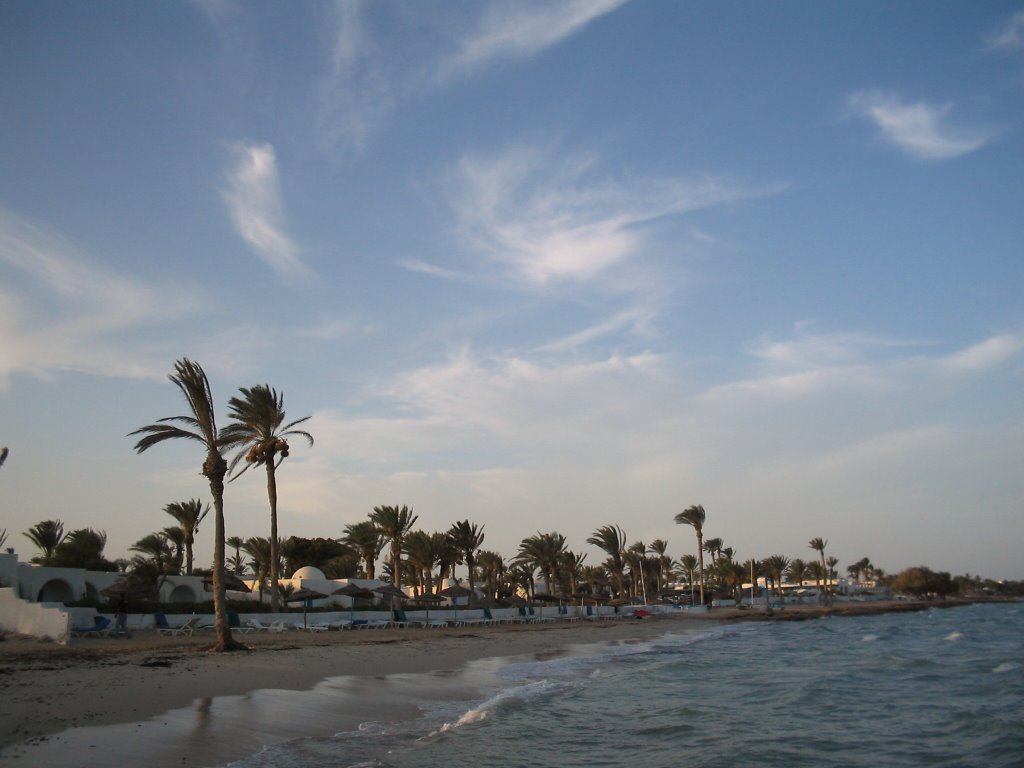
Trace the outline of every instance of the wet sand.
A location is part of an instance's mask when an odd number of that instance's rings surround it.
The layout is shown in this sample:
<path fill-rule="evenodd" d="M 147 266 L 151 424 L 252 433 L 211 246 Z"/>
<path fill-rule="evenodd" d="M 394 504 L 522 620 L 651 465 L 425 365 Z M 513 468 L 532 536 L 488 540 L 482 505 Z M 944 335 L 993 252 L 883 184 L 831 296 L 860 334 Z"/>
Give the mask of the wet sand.
<path fill-rule="evenodd" d="M 224 654 L 207 652 L 213 638 L 207 632 L 180 639 L 139 631 L 131 639 L 77 638 L 68 646 L 8 635 L 0 647 L 0 765 L 92 766 L 143 763 L 149 768 L 219 765 L 257 752 L 262 746 L 301 736 L 325 736 L 353 729 L 366 722 L 415 718 L 421 698 L 471 695 L 469 678 L 452 683 L 468 662 L 496 657 L 548 656 L 579 644 L 637 641 L 726 621 L 765 620 L 762 610 L 715 609 L 709 612 L 675 613 L 649 618 L 427 630 L 415 629 L 237 635 L 251 650 Z M 929 608 L 934 603 L 853 603 L 831 609 L 790 606 L 774 614 L 775 621 Z"/>

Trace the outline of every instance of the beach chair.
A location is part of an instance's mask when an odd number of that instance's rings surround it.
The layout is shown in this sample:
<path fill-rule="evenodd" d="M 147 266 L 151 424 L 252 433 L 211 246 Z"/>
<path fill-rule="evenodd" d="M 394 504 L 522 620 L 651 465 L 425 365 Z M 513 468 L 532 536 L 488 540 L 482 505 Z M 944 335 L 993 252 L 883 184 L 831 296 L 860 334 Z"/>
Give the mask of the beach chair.
<path fill-rule="evenodd" d="M 182 625 L 175 627 L 168 624 L 165 616 L 161 613 L 154 614 L 157 618 L 157 632 L 162 635 L 179 636 L 191 636 L 195 630 L 199 621 L 199 617 L 194 615 L 188 618 Z"/>
<path fill-rule="evenodd" d="M 247 626 L 242 626 L 239 615 L 236 611 L 228 611 L 227 614 L 229 625 L 232 631 L 244 634 L 254 631 L 253 627 Z"/>
<path fill-rule="evenodd" d="M 283 620 L 278 620 L 268 625 L 262 623 L 259 619 L 251 618 L 246 621 L 247 626 L 256 631 L 261 631 L 279 633 L 285 631 L 286 628 Z"/>
<path fill-rule="evenodd" d="M 395 608 L 393 611 L 393 616 L 392 625 L 397 628 L 402 628 L 420 626 L 421 622 L 409 619 L 404 610 Z"/>
<path fill-rule="evenodd" d="M 311 633 L 329 630 L 329 625 L 325 623 L 308 624 L 304 624 L 297 622 L 291 624 L 295 630 L 309 632 Z"/>

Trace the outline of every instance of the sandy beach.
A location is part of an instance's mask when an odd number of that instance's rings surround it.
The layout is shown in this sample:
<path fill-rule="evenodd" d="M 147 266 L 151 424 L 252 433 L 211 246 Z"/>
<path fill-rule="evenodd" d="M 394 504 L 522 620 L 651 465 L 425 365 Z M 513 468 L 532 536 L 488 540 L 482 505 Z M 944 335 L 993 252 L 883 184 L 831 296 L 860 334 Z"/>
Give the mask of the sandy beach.
<path fill-rule="evenodd" d="M 416 695 L 471 697 L 475 680 L 453 674 L 478 661 L 498 657 L 542 657 L 572 653 L 575 646 L 597 643 L 641 641 L 672 632 L 698 630 L 718 622 L 764 620 L 761 612 L 719 608 L 707 613 L 677 613 L 645 619 L 441 629 L 416 629 L 238 635 L 251 650 L 226 654 L 208 653 L 209 633 L 179 639 L 140 631 L 130 639 L 80 638 L 68 646 L 8 635 L 0 645 L 0 763 L 7 764 L 87 765 L 109 765 L 115 750 L 120 759 L 144 760 L 148 767 L 220 765 L 258 751 L 265 745 L 300 736 L 328 736 L 369 721 L 383 722 L 417 716 Z M 774 616 L 776 620 L 809 619 L 829 613 L 840 615 L 921 609 L 931 604 L 875 603 L 845 605 L 832 610 L 792 606 Z"/>

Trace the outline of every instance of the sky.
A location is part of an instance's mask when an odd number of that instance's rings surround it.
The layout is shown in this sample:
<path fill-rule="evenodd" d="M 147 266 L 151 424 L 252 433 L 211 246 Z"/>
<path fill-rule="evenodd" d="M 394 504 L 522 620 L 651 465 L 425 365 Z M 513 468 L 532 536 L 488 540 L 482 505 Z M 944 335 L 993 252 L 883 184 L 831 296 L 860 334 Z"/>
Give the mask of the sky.
<path fill-rule="evenodd" d="M 281 535 L 337 537 L 380 505 L 410 505 L 428 532 L 467 518 L 485 528 L 485 546 L 510 558 L 527 535 L 558 530 L 590 566 L 605 558 L 585 541 L 600 525 L 619 524 L 630 542 L 666 539 L 674 559 L 695 549 L 693 530 L 672 520 L 693 503 L 706 508 L 705 536 L 721 537 L 740 560 L 777 554 L 813 560 L 808 541 L 821 536 L 844 568 L 864 556 L 890 573 L 914 566 L 1024 580 L 1024 210 L 1024 4 L 1017 2 L 704 2 L 598 0 L 554 2 L 15 2 L 0 3 L 0 444 L 11 448 L 0 474 L 0 527 L 24 560 L 37 553 L 22 532 L 46 518 L 108 532 L 107 557 L 126 556 L 135 540 L 174 523 L 164 505 L 209 495 L 197 443 L 164 444 L 137 456 L 128 432 L 188 408 L 167 376 L 182 356 L 198 361 L 210 377 L 221 426 L 237 388 L 266 383 L 283 392 L 288 419 L 307 416 L 315 446 L 297 443 L 278 473 Z M 263 473 L 251 471 L 229 485 L 224 501 L 228 536 L 269 535 Z M 211 560 L 213 525 L 197 537 L 197 565 Z"/>

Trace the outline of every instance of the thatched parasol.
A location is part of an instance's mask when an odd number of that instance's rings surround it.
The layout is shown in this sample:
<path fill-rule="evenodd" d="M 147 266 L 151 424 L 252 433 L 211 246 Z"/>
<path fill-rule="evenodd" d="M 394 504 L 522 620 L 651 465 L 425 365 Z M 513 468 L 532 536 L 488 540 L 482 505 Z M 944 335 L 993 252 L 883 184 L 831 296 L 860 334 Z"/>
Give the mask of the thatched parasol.
<path fill-rule="evenodd" d="M 430 605 L 444 602 L 445 599 L 439 595 L 427 593 L 415 597 L 410 600 L 410 603 L 418 606 L 422 605 L 425 609 L 426 613 L 426 621 L 429 626 L 429 615 Z"/>
<path fill-rule="evenodd" d="M 328 597 L 324 593 L 304 587 L 302 587 L 284 598 L 286 603 L 297 602 L 301 601 L 303 605 L 304 627 L 307 627 L 307 614 L 311 601 L 315 599 L 322 599 Z"/>
<path fill-rule="evenodd" d="M 350 612 L 350 621 L 354 621 L 355 598 L 369 599 L 374 597 L 374 592 L 350 582 L 338 589 L 335 590 L 330 594 L 347 596 L 351 599 Z"/>
<path fill-rule="evenodd" d="M 471 590 L 458 584 L 454 584 L 443 590 L 439 593 L 451 600 L 451 604 L 454 610 L 454 615 L 456 622 L 458 607 L 456 602 L 456 598 L 467 597 L 473 594 Z"/>

